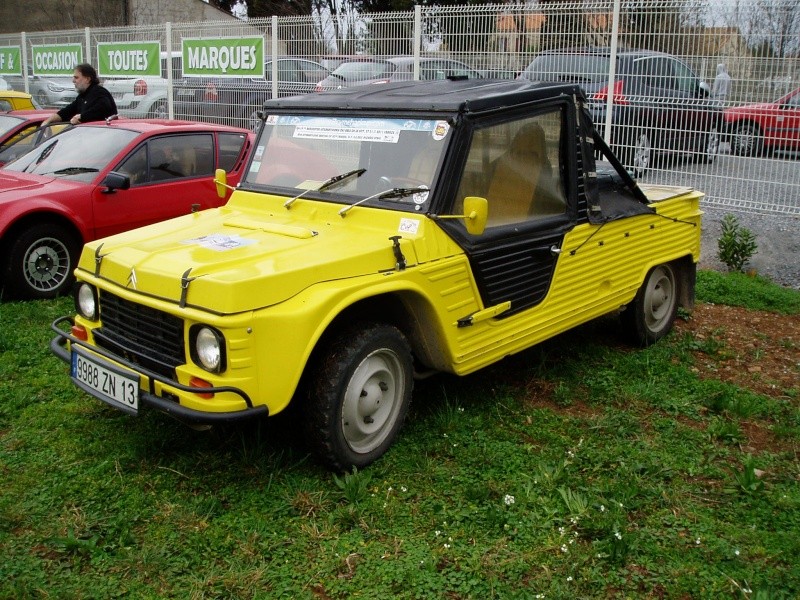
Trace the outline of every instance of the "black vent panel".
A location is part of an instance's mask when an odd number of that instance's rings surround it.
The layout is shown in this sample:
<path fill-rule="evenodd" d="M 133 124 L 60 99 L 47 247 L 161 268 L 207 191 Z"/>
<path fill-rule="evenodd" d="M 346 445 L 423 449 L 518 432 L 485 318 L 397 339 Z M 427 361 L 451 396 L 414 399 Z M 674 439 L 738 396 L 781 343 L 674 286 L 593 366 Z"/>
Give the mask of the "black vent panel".
<path fill-rule="evenodd" d="M 185 354 L 183 330 L 183 321 L 179 318 L 155 309 L 125 300 L 112 294 L 100 292 L 100 315 L 103 326 L 93 331 L 97 345 L 130 361 L 169 377 L 175 377 L 175 368 L 185 362 Z"/>

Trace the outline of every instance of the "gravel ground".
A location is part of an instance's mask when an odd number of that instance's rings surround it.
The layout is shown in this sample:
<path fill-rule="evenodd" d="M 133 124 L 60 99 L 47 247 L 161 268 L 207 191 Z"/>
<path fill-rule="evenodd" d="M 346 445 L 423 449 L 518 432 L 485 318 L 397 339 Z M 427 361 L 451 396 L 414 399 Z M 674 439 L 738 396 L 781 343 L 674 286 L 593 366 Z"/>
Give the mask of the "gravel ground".
<path fill-rule="evenodd" d="M 757 250 L 746 267 L 782 286 L 800 290 L 800 217 L 788 215 L 781 215 L 749 213 L 702 206 L 704 212 L 703 221 L 700 268 L 727 271 L 727 267 L 718 258 L 718 239 L 720 235 L 722 218 L 729 213 L 735 214 L 741 226 L 748 229 L 756 236 Z"/>

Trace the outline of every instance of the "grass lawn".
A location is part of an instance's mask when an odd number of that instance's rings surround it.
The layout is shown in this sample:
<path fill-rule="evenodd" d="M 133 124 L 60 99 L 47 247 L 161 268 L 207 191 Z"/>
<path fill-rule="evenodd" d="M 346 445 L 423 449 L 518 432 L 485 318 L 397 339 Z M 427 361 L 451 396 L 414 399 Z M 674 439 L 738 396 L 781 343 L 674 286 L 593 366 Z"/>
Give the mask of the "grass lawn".
<path fill-rule="evenodd" d="M 774 383 L 767 394 L 716 376 L 708 361 L 741 351 L 680 330 L 646 350 L 629 348 L 617 338 L 614 318 L 601 319 L 466 378 L 439 376 L 417 383 L 409 419 L 395 446 L 380 461 L 360 472 L 333 475 L 312 461 L 283 418 L 198 433 L 153 410 L 131 418 L 76 390 L 64 365 L 49 353 L 50 321 L 73 310 L 70 298 L 0 305 L 0 599 L 51 598 L 481 598 L 751 598 L 759 600 L 800 597 L 800 355 L 797 338 L 777 340 L 791 357 L 789 385 Z M 800 294 L 757 279 L 701 271 L 698 283 L 698 302 L 744 306 L 763 323 L 796 323 L 800 316 Z M 753 324 L 753 338 L 767 335 Z"/>

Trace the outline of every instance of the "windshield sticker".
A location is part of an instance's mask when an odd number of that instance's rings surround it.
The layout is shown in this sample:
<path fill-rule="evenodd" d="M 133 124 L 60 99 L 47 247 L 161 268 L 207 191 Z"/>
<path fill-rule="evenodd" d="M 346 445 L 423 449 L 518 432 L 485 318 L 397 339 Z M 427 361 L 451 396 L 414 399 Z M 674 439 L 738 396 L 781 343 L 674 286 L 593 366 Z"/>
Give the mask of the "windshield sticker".
<path fill-rule="evenodd" d="M 426 191 L 417 192 L 412 195 L 412 199 L 415 204 L 419 205 L 423 204 L 427 201 L 429 193 L 426 189 Z M 423 185 L 422 188 L 427 188 L 428 187 Z"/>
<path fill-rule="evenodd" d="M 417 234 L 420 226 L 420 221 L 416 219 L 401 218 L 398 230 L 399 233 Z"/>
<path fill-rule="evenodd" d="M 263 156 L 265 148 L 265 146 L 263 145 L 258 145 L 255 151 L 254 158 L 254 160 L 261 160 Z"/>
<path fill-rule="evenodd" d="M 255 160 L 251 162 L 251 163 L 249 171 L 251 173 L 258 173 L 260 169 L 261 163 L 261 161 L 257 161 Z"/>
<path fill-rule="evenodd" d="M 299 125 L 295 128 L 294 137 L 300 139 L 314 139 L 344 141 L 380 142 L 385 143 L 398 143 L 400 131 L 396 130 L 377 129 L 360 127 L 357 128 L 349 127 L 332 128 Z"/>
<path fill-rule="evenodd" d="M 449 130 L 449 124 L 445 121 L 437 121 L 432 136 L 434 140 L 439 141 L 445 138 Z"/>
<path fill-rule="evenodd" d="M 197 245 L 219 252 L 226 251 L 255 244 L 257 240 L 244 239 L 237 235 L 212 234 L 182 241 L 181 243 L 187 245 Z"/>

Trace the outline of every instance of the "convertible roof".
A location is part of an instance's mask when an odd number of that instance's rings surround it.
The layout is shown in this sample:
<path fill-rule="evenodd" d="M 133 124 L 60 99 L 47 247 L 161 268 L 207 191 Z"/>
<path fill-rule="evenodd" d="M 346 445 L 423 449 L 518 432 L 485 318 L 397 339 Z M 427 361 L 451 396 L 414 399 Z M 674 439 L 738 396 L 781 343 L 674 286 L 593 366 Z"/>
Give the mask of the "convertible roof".
<path fill-rule="evenodd" d="M 358 86 L 287 98 L 270 100 L 264 103 L 264 110 L 280 109 L 310 111 L 359 110 L 401 112 L 479 112 L 509 108 L 565 95 L 584 97 L 579 85 L 548 82 L 533 83 L 525 80 L 459 79 L 447 80 L 404 82 Z"/>

